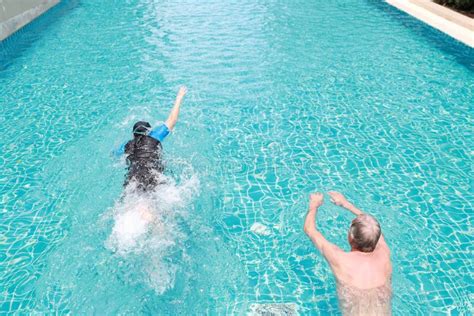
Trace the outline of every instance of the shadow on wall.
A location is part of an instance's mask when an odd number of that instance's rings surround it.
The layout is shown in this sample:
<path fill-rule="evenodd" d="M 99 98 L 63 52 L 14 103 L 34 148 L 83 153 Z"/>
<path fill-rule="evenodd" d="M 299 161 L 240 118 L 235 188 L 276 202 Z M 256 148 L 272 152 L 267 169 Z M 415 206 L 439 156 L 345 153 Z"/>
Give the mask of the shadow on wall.
<path fill-rule="evenodd" d="M 382 11 L 392 19 L 393 19 L 412 32 L 424 38 L 438 49 L 454 57 L 458 63 L 466 67 L 471 71 L 474 71 L 474 50 L 466 45 L 458 41 L 446 34 L 432 27 L 410 15 L 399 10 L 384 1 L 374 0 L 368 0 L 368 3 Z"/>
<path fill-rule="evenodd" d="M 9 67 L 13 60 L 22 55 L 22 53 L 30 47 L 36 40 L 42 36 L 42 33 L 55 23 L 56 23 L 71 11 L 80 5 L 80 0 L 63 0 L 43 14 L 2 41 L 0 41 L 0 73 Z"/>

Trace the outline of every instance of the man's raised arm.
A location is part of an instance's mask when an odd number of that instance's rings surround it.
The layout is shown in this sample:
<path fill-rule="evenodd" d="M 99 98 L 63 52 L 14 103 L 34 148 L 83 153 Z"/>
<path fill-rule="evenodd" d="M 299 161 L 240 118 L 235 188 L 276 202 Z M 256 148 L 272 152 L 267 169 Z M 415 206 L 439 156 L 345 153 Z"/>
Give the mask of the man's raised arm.
<path fill-rule="evenodd" d="M 179 90 L 177 95 L 172 109 L 165 123 L 169 130 L 173 130 L 173 129 L 177 122 L 181 104 L 185 94 L 186 94 L 187 90 L 186 86 L 182 86 Z"/>
<path fill-rule="evenodd" d="M 316 214 L 318 209 L 323 203 L 323 193 L 314 193 L 310 195 L 310 203 L 304 226 L 304 231 L 312 241 L 315 246 L 332 266 L 337 263 L 338 254 L 342 253 L 343 251 L 335 245 L 326 240 L 324 236 L 318 231 L 315 224 L 316 218 Z"/>
<path fill-rule="evenodd" d="M 344 195 L 338 192 L 332 191 L 333 192 L 328 192 L 331 198 L 331 202 L 346 209 L 350 211 L 357 216 L 363 214 L 364 214 L 361 210 L 356 207 L 345 198 Z"/>

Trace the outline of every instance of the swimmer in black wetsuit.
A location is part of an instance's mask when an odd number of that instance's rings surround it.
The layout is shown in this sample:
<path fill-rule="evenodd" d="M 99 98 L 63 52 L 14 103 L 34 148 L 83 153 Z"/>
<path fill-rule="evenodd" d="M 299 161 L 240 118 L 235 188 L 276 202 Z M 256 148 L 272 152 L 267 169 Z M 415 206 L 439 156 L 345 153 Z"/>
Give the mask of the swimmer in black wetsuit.
<path fill-rule="evenodd" d="M 132 182 L 136 183 L 138 189 L 144 192 L 153 190 L 159 183 L 158 176 L 164 172 L 164 166 L 162 160 L 162 147 L 161 143 L 164 139 L 173 129 L 177 121 L 182 100 L 187 91 L 186 87 L 181 87 L 178 93 L 173 107 L 166 122 L 152 129 L 148 122 L 140 121 L 134 124 L 133 129 L 133 139 L 124 144 L 113 153 L 117 156 L 124 154 L 127 156 L 128 171 L 124 185 L 125 186 Z"/>

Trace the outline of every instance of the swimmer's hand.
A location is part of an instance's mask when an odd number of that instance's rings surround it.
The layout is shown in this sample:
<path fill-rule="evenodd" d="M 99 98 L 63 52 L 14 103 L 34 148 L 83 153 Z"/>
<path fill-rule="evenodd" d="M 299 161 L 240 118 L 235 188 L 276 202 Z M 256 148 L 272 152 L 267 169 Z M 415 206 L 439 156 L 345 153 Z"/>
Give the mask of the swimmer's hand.
<path fill-rule="evenodd" d="M 317 192 L 315 193 L 311 193 L 310 196 L 310 209 L 316 209 L 320 207 L 323 203 L 324 197 L 322 193 Z"/>
<path fill-rule="evenodd" d="M 331 198 L 331 202 L 348 210 L 357 216 L 364 213 L 363 212 L 355 206 L 344 197 L 344 195 L 338 192 L 332 191 L 333 192 L 328 192 Z"/>
<path fill-rule="evenodd" d="M 187 87 L 185 86 L 181 86 L 179 89 L 177 96 L 177 99 L 182 100 L 185 95 L 187 92 Z"/>
<path fill-rule="evenodd" d="M 344 196 L 344 195 L 338 192 L 334 191 L 330 192 L 328 192 L 331 198 L 331 202 L 338 206 L 346 207 L 347 206 L 349 202 L 347 200 Z"/>

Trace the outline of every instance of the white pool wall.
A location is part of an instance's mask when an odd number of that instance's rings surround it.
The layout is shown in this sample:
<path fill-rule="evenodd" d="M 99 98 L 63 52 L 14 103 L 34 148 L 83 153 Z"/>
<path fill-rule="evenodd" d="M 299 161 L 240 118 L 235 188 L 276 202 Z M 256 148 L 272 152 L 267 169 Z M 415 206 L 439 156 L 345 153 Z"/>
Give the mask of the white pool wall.
<path fill-rule="evenodd" d="M 39 16 L 58 3 L 61 0 L 0 0 L 0 41 L 3 40 Z"/>

